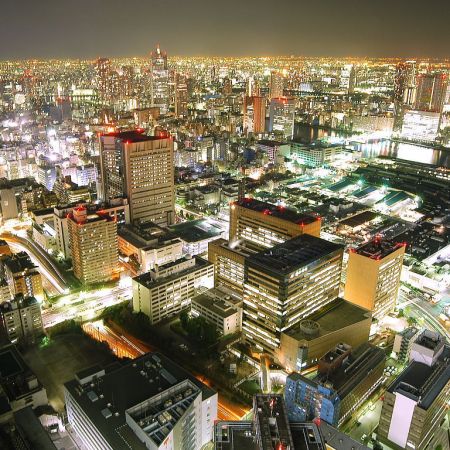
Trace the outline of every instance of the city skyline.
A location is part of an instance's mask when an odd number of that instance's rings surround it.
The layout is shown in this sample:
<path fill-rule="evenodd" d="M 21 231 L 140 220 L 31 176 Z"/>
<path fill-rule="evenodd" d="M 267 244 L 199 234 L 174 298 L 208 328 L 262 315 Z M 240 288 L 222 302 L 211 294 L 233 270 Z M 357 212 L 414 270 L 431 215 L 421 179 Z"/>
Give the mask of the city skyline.
<path fill-rule="evenodd" d="M 445 43 L 450 41 L 450 32 L 445 22 L 448 3 L 443 0 L 433 0 L 434 7 L 423 8 L 423 3 L 417 0 L 396 2 L 380 1 L 374 6 L 368 2 L 347 1 L 340 3 L 327 0 L 312 4 L 282 0 L 276 4 L 280 19 L 273 22 L 271 11 L 275 5 L 268 1 L 239 3 L 235 0 L 211 5 L 203 0 L 195 0 L 188 3 L 175 1 L 147 3 L 140 0 L 131 0 L 125 5 L 119 0 L 108 1 L 96 0 L 95 8 L 88 0 L 81 0 L 73 4 L 51 0 L 39 4 L 26 0 L 20 10 L 10 1 L 3 5 L 2 15 L 7 18 L 0 31 L 0 41 L 8 43 L 0 48 L 0 60 L 36 58 L 92 58 L 102 55 L 113 57 L 138 56 L 146 55 L 153 42 L 160 42 L 170 55 L 271 56 L 275 55 L 381 57 L 412 57 L 449 58 L 448 49 Z M 168 27 L 178 32 L 166 33 Z M 171 17 L 168 11 L 175 11 Z M 132 19 L 126 18 L 131 13 Z"/>

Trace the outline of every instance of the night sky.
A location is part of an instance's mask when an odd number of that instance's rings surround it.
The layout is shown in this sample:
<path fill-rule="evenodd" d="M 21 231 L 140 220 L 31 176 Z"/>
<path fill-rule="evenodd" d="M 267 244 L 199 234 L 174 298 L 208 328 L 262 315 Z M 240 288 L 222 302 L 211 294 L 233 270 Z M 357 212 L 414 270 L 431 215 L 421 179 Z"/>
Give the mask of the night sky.
<path fill-rule="evenodd" d="M 0 0 L 0 59 L 40 58 L 59 57 L 91 58 L 99 56 L 145 56 L 157 42 L 171 55 L 262 56 L 266 55 L 351 56 L 450 57 L 450 0 L 208 0 Z"/>

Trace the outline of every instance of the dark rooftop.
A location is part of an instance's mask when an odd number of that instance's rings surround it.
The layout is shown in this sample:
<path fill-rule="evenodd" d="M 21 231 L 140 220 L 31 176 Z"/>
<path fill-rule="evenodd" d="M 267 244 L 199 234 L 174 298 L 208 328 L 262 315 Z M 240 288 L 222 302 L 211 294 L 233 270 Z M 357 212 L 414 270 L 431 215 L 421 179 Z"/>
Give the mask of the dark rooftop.
<path fill-rule="evenodd" d="M 191 243 L 213 238 L 218 237 L 222 234 L 222 231 L 218 228 L 211 224 L 205 219 L 199 219 L 197 220 L 189 221 L 170 226 L 169 228 L 173 234 L 173 237 L 180 237 L 183 241 Z"/>
<path fill-rule="evenodd" d="M 285 207 L 279 206 L 266 202 L 247 197 L 235 202 L 234 204 L 266 215 L 276 217 L 297 224 L 310 224 L 320 219 L 308 214 L 299 213 L 294 210 Z"/>
<path fill-rule="evenodd" d="M 398 392 L 408 397 L 417 401 L 419 406 L 424 409 L 428 409 L 450 380 L 450 346 L 445 345 L 443 351 L 437 360 L 431 367 L 426 364 L 415 361 L 410 362 L 408 366 L 389 387 L 388 391 L 392 393 Z"/>
<path fill-rule="evenodd" d="M 140 132 L 136 130 L 127 131 L 110 133 L 104 134 L 106 136 L 115 137 L 127 143 L 134 143 L 147 141 L 158 140 L 167 138 L 167 136 L 149 136 Z"/>
<path fill-rule="evenodd" d="M 272 248 L 266 249 L 248 258 L 247 263 L 251 265 L 255 264 L 269 269 L 274 272 L 282 274 L 287 274 L 301 267 L 305 266 L 322 258 L 343 251 L 343 246 L 308 234 L 304 234 L 279 244 Z"/>
<path fill-rule="evenodd" d="M 351 251 L 363 256 L 378 260 L 382 259 L 389 255 L 398 249 L 406 246 L 406 243 L 396 243 L 393 241 L 377 236 L 375 238 L 368 242 L 355 249 L 351 249 Z"/>
<path fill-rule="evenodd" d="M 202 383 L 171 360 L 158 353 L 148 353 L 130 362 L 123 362 L 110 371 L 105 367 L 106 374 L 96 378 L 93 387 L 90 381 L 81 387 L 76 378 L 64 384 L 65 388 L 80 406 L 91 421 L 115 450 L 128 450 L 132 448 L 136 450 L 144 450 L 145 446 L 126 424 L 125 411 L 187 379 L 201 390 L 203 400 L 215 395 L 215 391 Z M 105 416 L 106 408 L 111 412 Z"/>
<path fill-rule="evenodd" d="M 26 252 L 19 252 L 19 253 L 9 256 L 4 257 L 3 262 L 6 267 L 14 274 L 27 270 L 38 269 L 31 260 Z"/>
<path fill-rule="evenodd" d="M 352 216 L 340 222 L 340 225 L 344 225 L 353 228 L 362 225 L 375 219 L 378 215 L 378 214 L 372 211 L 364 211 L 360 213 Z"/>

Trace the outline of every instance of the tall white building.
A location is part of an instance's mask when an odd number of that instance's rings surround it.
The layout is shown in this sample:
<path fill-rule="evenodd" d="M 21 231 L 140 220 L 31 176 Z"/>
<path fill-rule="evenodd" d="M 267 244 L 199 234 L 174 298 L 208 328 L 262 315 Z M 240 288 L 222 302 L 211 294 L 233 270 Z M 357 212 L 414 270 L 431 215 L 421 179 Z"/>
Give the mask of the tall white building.
<path fill-rule="evenodd" d="M 167 53 L 162 51 L 158 45 L 155 50 L 151 54 L 151 65 L 150 69 L 151 81 L 151 105 L 155 107 L 159 107 L 161 114 L 167 113 L 169 105 L 169 75 L 167 63 Z"/>
<path fill-rule="evenodd" d="M 279 97 L 277 98 L 272 98 L 270 103 L 269 116 L 269 132 L 281 132 L 285 138 L 292 138 L 294 131 L 295 102 L 295 98 Z"/>

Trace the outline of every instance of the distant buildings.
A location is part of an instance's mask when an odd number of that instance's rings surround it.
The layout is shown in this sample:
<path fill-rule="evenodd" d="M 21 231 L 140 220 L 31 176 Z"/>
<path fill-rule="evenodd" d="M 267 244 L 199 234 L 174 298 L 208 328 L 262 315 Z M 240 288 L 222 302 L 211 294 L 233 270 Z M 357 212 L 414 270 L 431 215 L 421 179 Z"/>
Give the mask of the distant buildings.
<path fill-rule="evenodd" d="M 100 212 L 90 214 L 84 206 L 80 206 L 72 210 L 68 217 L 68 230 L 74 274 L 83 284 L 89 284 L 108 281 L 119 278 L 119 270 L 117 230 L 117 223 L 111 218 L 109 214 Z"/>
<path fill-rule="evenodd" d="M 131 221 L 152 222 L 162 226 L 166 226 L 172 224 L 174 220 L 174 204 L 175 200 L 174 181 L 173 148 L 173 141 L 170 137 L 162 136 L 148 136 L 136 131 L 126 131 L 128 132 L 106 134 L 100 137 L 100 147 L 101 176 L 103 187 L 103 196 L 105 200 L 126 196 L 130 206 L 130 213 Z"/>
<path fill-rule="evenodd" d="M 415 110 L 432 112 L 441 113 L 446 95 L 448 81 L 446 75 L 442 73 L 436 73 L 434 74 L 420 74 L 416 76 L 417 85 L 415 99 L 413 107 Z"/>
<path fill-rule="evenodd" d="M 270 102 L 269 113 L 269 132 L 277 132 L 287 139 L 292 139 L 294 132 L 295 98 L 279 97 L 273 97 Z"/>
<path fill-rule="evenodd" d="M 355 249 L 350 249 L 348 263 L 344 297 L 347 300 L 371 311 L 374 318 L 381 319 L 394 310 L 396 303 L 405 249 L 405 244 L 397 244 L 377 236 L 372 240 Z"/>
<path fill-rule="evenodd" d="M 200 287 L 213 288 L 214 272 L 214 268 L 212 264 L 202 258 L 197 257 L 193 258 L 185 258 L 157 267 L 150 271 L 132 279 L 133 296 L 133 311 L 145 313 L 149 318 L 152 324 L 157 323 L 167 317 L 173 316 L 190 306 L 192 298 Z"/>
<path fill-rule="evenodd" d="M 416 339 L 411 346 L 408 366 L 389 387 L 384 396 L 378 431 L 378 437 L 389 445 L 394 445 L 398 448 L 422 450 L 433 449 L 449 438 L 444 435 L 445 431 L 441 426 L 443 421 L 448 414 L 448 403 L 450 396 L 450 349 L 443 336 L 435 332 L 424 330 Z"/>
<path fill-rule="evenodd" d="M 290 209 L 254 199 L 248 198 L 244 198 L 233 203 L 230 208 L 230 226 L 229 237 L 230 243 L 242 241 L 249 248 L 255 250 L 260 250 L 274 246 L 287 240 L 305 233 L 318 237 L 320 234 L 321 223 L 320 218 L 304 214 L 300 214 Z"/>
<path fill-rule="evenodd" d="M 246 341 L 262 351 L 275 355 L 281 343 L 281 333 L 335 299 L 339 293 L 343 250 L 342 246 L 310 235 L 304 234 L 248 257 L 245 262 L 243 329 Z"/>
<path fill-rule="evenodd" d="M 132 450 L 199 449 L 212 440 L 214 423 L 217 417 L 217 393 L 199 381 L 163 355 L 155 353 L 148 353 L 134 361 L 119 365 L 108 372 L 97 366 L 78 373 L 74 379 L 64 384 L 64 388 L 68 420 L 86 448 L 90 450 Z"/>
<path fill-rule="evenodd" d="M 384 350 L 366 343 L 353 351 L 351 347 L 345 344 L 339 344 L 335 349 L 330 351 L 319 360 L 318 376 L 311 380 L 297 373 L 293 373 L 287 377 L 285 396 L 288 414 L 290 421 L 302 421 L 320 418 L 333 425 L 342 425 L 350 416 L 369 396 L 376 388 L 380 384 L 385 364 L 385 355 Z"/>

